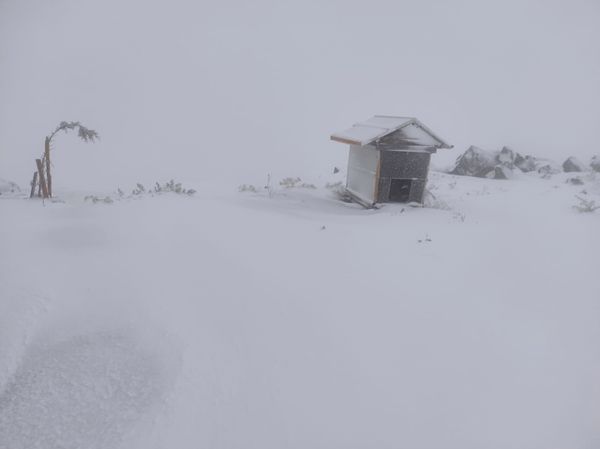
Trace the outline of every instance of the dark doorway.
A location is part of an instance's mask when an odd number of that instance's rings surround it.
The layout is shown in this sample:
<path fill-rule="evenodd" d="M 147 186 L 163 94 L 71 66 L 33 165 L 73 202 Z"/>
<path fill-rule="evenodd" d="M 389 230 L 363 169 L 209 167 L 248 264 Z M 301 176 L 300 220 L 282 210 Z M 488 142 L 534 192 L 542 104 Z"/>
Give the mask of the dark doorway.
<path fill-rule="evenodd" d="M 412 180 L 402 179 L 391 179 L 389 198 L 389 201 L 394 202 L 409 202 Z"/>

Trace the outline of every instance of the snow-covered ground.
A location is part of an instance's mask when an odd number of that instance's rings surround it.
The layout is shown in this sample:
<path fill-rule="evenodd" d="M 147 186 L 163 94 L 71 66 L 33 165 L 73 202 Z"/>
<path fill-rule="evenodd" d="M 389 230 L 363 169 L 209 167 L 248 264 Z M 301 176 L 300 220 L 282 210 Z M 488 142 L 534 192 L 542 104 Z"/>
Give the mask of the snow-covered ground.
<path fill-rule="evenodd" d="M 525 175 L 510 181 L 458 177 L 435 172 L 430 175 L 431 206 L 423 209 L 391 204 L 374 211 L 338 201 L 328 188 L 278 188 L 272 192 L 200 191 L 192 197 L 172 194 L 93 204 L 78 194 L 62 193 L 63 202 L 52 203 L 1 196 L 0 205 L 0 448 L 326 448 L 587 449 L 600 447 L 600 212 L 577 213 L 575 195 L 600 200 L 600 177 L 587 176 L 584 186 L 566 184 L 566 173 L 546 179 Z"/>

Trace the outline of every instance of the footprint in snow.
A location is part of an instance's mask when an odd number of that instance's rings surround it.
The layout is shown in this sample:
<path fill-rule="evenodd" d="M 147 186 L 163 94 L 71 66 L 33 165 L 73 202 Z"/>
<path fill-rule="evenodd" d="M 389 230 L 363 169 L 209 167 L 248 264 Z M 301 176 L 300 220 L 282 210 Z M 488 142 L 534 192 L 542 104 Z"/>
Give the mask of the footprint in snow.
<path fill-rule="evenodd" d="M 104 333 L 100 332 L 71 337 L 60 341 L 40 343 L 29 349 L 12 379 L 0 393 L 0 449 L 69 449 L 73 448 L 104 449 L 117 447 L 131 430 L 164 396 L 169 377 L 164 362 L 158 353 L 128 333 Z"/>

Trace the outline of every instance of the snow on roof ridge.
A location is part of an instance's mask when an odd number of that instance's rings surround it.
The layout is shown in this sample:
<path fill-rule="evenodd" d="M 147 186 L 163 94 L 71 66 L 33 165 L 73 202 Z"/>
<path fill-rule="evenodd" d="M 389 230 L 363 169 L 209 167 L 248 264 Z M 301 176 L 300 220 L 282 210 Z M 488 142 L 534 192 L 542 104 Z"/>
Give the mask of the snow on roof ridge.
<path fill-rule="evenodd" d="M 406 116 L 399 116 L 385 115 L 381 115 L 377 114 L 372 117 L 392 118 L 407 119 L 415 119 L 416 121 L 416 117 Z"/>
<path fill-rule="evenodd" d="M 446 143 L 415 117 L 410 117 L 383 115 L 375 115 L 361 122 L 355 123 L 352 127 L 340 132 L 334 133 L 330 136 L 331 139 L 339 142 L 352 144 L 367 145 L 374 141 L 394 132 L 411 124 L 413 124 L 420 128 L 432 138 L 440 143 L 439 148 L 452 148 L 452 146 Z M 383 119 L 383 123 L 377 123 L 378 119 Z M 384 119 L 388 119 L 386 124 Z M 382 132 L 375 132 L 380 130 Z"/>

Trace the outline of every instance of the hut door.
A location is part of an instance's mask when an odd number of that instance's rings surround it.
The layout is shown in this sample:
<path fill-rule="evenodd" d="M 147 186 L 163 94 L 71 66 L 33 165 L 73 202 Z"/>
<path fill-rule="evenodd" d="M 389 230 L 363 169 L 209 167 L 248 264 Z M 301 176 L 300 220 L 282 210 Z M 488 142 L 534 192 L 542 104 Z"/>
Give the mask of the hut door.
<path fill-rule="evenodd" d="M 406 179 L 391 179 L 389 198 L 389 202 L 401 202 L 405 203 L 410 201 L 410 193 L 412 182 L 412 180 Z"/>

